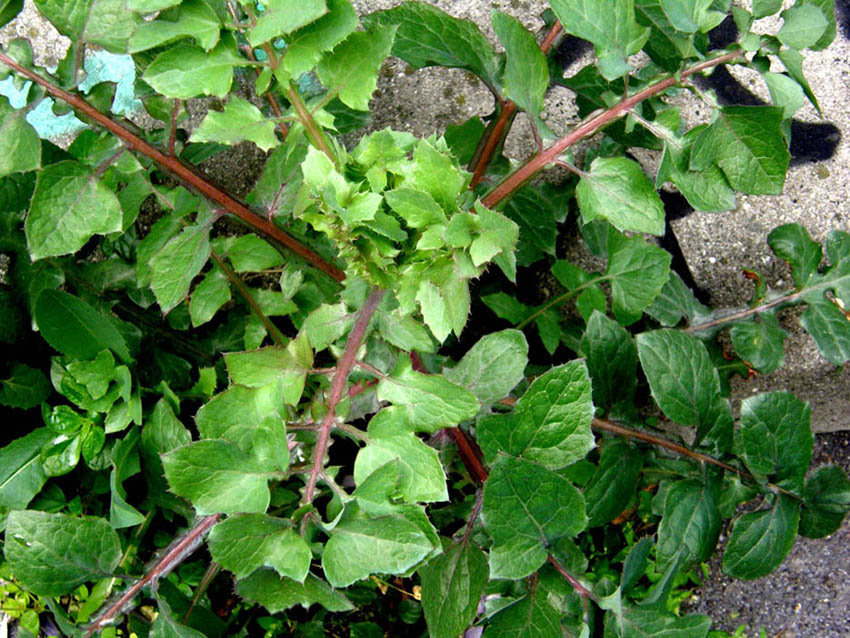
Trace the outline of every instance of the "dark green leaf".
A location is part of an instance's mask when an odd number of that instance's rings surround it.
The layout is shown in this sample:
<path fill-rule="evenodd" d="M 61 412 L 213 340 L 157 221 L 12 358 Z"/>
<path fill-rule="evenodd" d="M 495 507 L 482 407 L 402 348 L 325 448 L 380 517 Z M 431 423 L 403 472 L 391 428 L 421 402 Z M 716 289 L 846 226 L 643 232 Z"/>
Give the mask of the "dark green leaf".
<path fill-rule="evenodd" d="M 736 432 L 736 446 L 748 469 L 757 476 L 765 477 L 786 488 L 801 494 L 805 474 L 811 461 L 813 438 L 810 428 L 811 407 L 787 392 L 770 392 L 747 398 L 742 402 L 740 427 Z"/>
<path fill-rule="evenodd" d="M 487 561 L 482 551 L 472 543 L 462 542 L 452 546 L 442 554 L 432 559 L 418 570 L 422 584 L 421 600 L 430 636 L 434 638 L 455 638 L 471 624 L 476 615 L 479 602 L 489 579 Z"/>
<path fill-rule="evenodd" d="M 656 606 L 647 606 L 638 605 L 628 608 L 624 613 L 618 614 L 613 611 L 608 611 L 605 616 L 605 638 L 705 638 L 711 626 L 711 620 L 708 616 L 700 615 L 692 615 L 681 617 L 660 609 Z"/>
<path fill-rule="evenodd" d="M 495 92 L 499 84 L 499 60 L 490 43 L 473 22 L 455 18 L 428 3 L 416 2 L 406 2 L 394 9 L 374 13 L 363 19 L 367 25 L 398 25 L 398 30 L 391 54 L 400 58 L 415 68 L 431 66 L 440 66 L 466 69 L 478 76 Z"/>
<path fill-rule="evenodd" d="M 17 580 L 30 591 L 42 596 L 60 596 L 71 592 L 79 585 L 91 580 L 96 580 L 111 575 L 118 565 L 121 557 L 121 545 L 117 534 L 103 518 L 76 518 L 71 516 L 35 511 L 12 511 L 6 521 L 5 556 L 11 565 Z"/>
<path fill-rule="evenodd" d="M 722 560 L 722 568 L 725 573 L 734 578 L 745 579 L 759 578 L 768 574 L 780 565 L 792 548 L 797 533 L 800 516 L 799 502 L 788 496 L 779 494 L 771 508 L 745 514 L 735 521 Z"/>
<path fill-rule="evenodd" d="M 633 339 L 624 328 L 595 309 L 589 320 L 581 342 L 582 353 L 586 358 L 592 384 L 594 405 L 601 407 L 608 407 L 620 400 L 629 400 L 633 398 L 637 383 L 637 352 Z"/>
<path fill-rule="evenodd" d="M 659 330 L 638 334 L 637 339 L 638 352 L 642 367 L 647 377 L 653 398 L 667 417 L 680 424 L 697 426 L 698 439 L 703 439 L 707 434 L 722 449 L 728 449 L 732 432 L 732 419 L 728 404 L 720 395 L 720 382 L 718 374 L 703 343 L 688 334 L 669 330 Z"/>
<path fill-rule="evenodd" d="M 810 538 L 822 538 L 838 530 L 850 507 L 850 480 L 840 467 L 833 465 L 828 465 L 817 468 L 814 473 L 807 478 L 803 492 L 804 501 L 800 523 L 800 535 Z"/>
<path fill-rule="evenodd" d="M 42 487 L 47 479 L 41 464 L 40 453 L 43 447 L 56 436 L 50 429 L 42 427 L 34 430 L 28 434 L 12 442 L 0 450 L 0 506 L 9 510 L 25 508 Z"/>
<path fill-rule="evenodd" d="M 92 359 L 103 349 L 109 348 L 124 361 L 132 361 L 131 356 L 124 338 L 119 332 L 112 321 L 86 302 L 70 294 L 55 290 L 43 290 L 36 303 L 34 316 L 42 335 L 49 344 L 57 350 L 69 356 L 85 360 Z"/>
<path fill-rule="evenodd" d="M 769 245 L 775 254 L 784 260 L 790 265 L 793 279 L 796 287 L 800 289 L 804 288 L 810 283 L 812 276 L 817 274 L 818 268 L 823 258 L 821 246 L 812 240 L 807 230 L 799 224 L 785 224 L 772 230 L 767 239 Z"/>
<path fill-rule="evenodd" d="M 634 495 L 643 461 L 642 457 L 637 449 L 622 441 L 610 440 L 603 443 L 599 465 L 593 477 L 583 491 L 587 507 L 588 527 L 596 527 L 609 522 L 625 510 Z"/>
<path fill-rule="evenodd" d="M 126 501 L 127 495 L 123 485 L 124 480 L 138 473 L 140 469 L 137 447 L 140 434 L 139 428 L 134 428 L 113 447 L 111 457 L 113 467 L 110 476 L 111 497 L 109 522 L 112 529 L 118 529 L 138 525 L 145 521 L 145 516 Z"/>
<path fill-rule="evenodd" d="M 672 567 L 685 570 L 695 563 L 705 561 L 714 551 L 720 532 L 721 519 L 711 487 L 696 479 L 679 480 L 671 486 L 665 496 L 664 514 L 658 529 L 658 536 L 656 554 L 656 570 L 661 573 Z"/>
<path fill-rule="evenodd" d="M 670 272 L 668 280 L 653 303 L 645 309 L 646 313 L 664 326 L 670 327 L 675 325 L 684 317 L 688 323 L 693 323 L 697 320 L 709 315 L 710 309 L 701 304 L 676 272 Z"/>
<path fill-rule="evenodd" d="M 201 326 L 211 320 L 219 309 L 231 299 L 230 283 L 225 273 L 219 267 L 214 267 L 205 274 L 203 279 L 192 291 L 189 304 L 189 312 L 193 327 Z"/>
<path fill-rule="evenodd" d="M 0 404 L 19 409 L 28 409 L 37 406 L 51 394 L 51 388 L 43 372 L 24 364 L 14 364 L 9 377 L 0 380 Z"/>
<path fill-rule="evenodd" d="M 491 578 L 522 578 L 536 571 L 546 560 L 548 546 L 563 537 L 573 537 L 587 526 L 584 497 L 570 482 L 554 472 L 534 462 L 500 454 L 493 466 L 484 488 L 482 518 L 493 541 L 489 559 Z"/>

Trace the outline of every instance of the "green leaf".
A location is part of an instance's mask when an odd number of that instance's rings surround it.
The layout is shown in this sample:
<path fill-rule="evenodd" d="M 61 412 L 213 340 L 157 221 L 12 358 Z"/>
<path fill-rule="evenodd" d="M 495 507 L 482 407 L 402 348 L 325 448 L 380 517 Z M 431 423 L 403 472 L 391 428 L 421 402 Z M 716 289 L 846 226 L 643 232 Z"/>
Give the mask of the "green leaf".
<path fill-rule="evenodd" d="M 590 172 L 583 173 L 576 190 L 576 196 L 585 223 L 598 219 L 605 219 L 618 229 L 648 233 L 660 236 L 664 233 L 664 212 L 663 205 L 651 182 L 646 176 L 636 162 L 625 158 L 605 158 L 597 157 L 591 164 Z"/>
<path fill-rule="evenodd" d="M 627 56 L 637 53 L 649 37 L 650 30 L 639 26 L 635 19 L 633 0 L 616 0 L 601 12 L 595 0 L 551 0 L 550 5 L 567 33 L 591 42 L 599 59 L 598 66 L 604 78 L 610 81 L 629 73 L 630 67 L 626 60 Z"/>
<path fill-rule="evenodd" d="M 322 556 L 322 566 L 329 583 L 335 587 L 345 587 L 374 573 L 401 574 L 412 568 L 431 553 L 435 549 L 430 536 L 416 524 L 401 514 L 388 514 L 373 517 L 361 512 L 356 505 L 348 505 L 340 521 L 331 532 Z"/>
<path fill-rule="evenodd" d="M 233 67 L 249 64 L 247 60 L 238 55 L 235 40 L 232 35 L 225 35 L 211 52 L 207 52 L 199 47 L 182 44 L 160 53 L 146 69 L 142 79 L 156 91 L 167 97 L 185 99 L 203 95 L 224 97 L 229 93 L 233 78 Z"/>
<path fill-rule="evenodd" d="M 217 142 L 229 145 L 234 145 L 246 141 L 252 142 L 263 151 L 267 152 L 280 144 L 275 134 L 276 124 L 274 120 L 266 119 L 258 108 L 243 98 L 234 96 L 230 98 L 223 111 L 210 110 L 198 128 L 196 128 L 189 139 L 190 142 Z"/>
<path fill-rule="evenodd" d="M 439 375 L 427 375 L 413 370 L 409 357 L 402 355 L 390 376 L 381 380 L 377 388 L 377 398 L 382 401 L 389 401 L 403 409 L 413 431 L 433 433 L 442 428 L 454 426 L 465 420 L 473 418 L 481 407 L 476 397 L 468 390 L 451 382 Z"/>
<path fill-rule="evenodd" d="M 613 231 L 609 233 L 608 244 L 609 257 L 605 277 L 610 281 L 612 297 L 612 309 L 618 323 L 628 325 L 638 320 L 644 308 L 650 305 L 660 293 L 669 278 L 671 256 L 668 252 L 654 245 L 649 244 L 639 237 L 626 237 Z"/>
<path fill-rule="evenodd" d="M 481 299 L 485 305 L 493 311 L 497 316 L 514 324 L 518 324 L 525 320 L 533 311 L 534 309 L 527 306 L 506 293 L 502 292 L 482 296 Z"/>
<path fill-rule="evenodd" d="M 695 319 L 710 315 L 710 309 L 703 305 L 697 300 L 692 292 L 676 272 L 672 271 L 667 282 L 659 295 L 651 305 L 645 309 L 646 313 L 664 326 L 669 327 L 674 326 L 683 318 L 693 324 Z"/>
<path fill-rule="evenodd" d="M 823 254 L 820 244 L 812 240 L 807 230 L 799 224 L 785 224 L 772 230 L 767 239 L 768 243 L 775 254 L 784 260 L 790 265 L 793 280 L 797 289 L 805 288 L 816 274 L 823 258 Z"/>
<path fill-rule="evenodd" d="M 736 431 L 736 447 L 740 450 L 739 454 L 750 471 L 757 476 L 770 478 L 773 482 L 798 493 L 802 491 L 805 474 L 810 464 L 814 439 L 810 429 L 811 410 L 809 404 L 801 401 L 788 392 L 769 392 L 745 399 L 742 403 L 740 428 Z"/>
<path fill-rule="evenodd" d="M 317 352 L 323 350 L 336 341 L 350 330 L 354 322 L 354 316 L 346 307 L 344 301 L 337 304 L 324 304 L 310 313 L 304 321 L 303 328 L 309 339 L 310 343 Z"/>
<path fill-rule="evenodd" d="M 721 398 L 720 379 L 706 348 L 701 341 L 685 333 L 669 330 L 660 330 L 638 334 L 637 341 L 639 358 L 650 385 L 651 394 L 660 408 L 668 418 L 680 424 L 697 426 L 698 441 L 707 437 L 722 450 L 726 450 L 731 442 L 732 420 L 728 402 Z"/>
<path fill-rule="evenodd" d="M 421 228 L 440 223 L 446 223 L 447 219 L 444 211 L 436 201 L 428 192 L 406 188 L 399 188 L 384 192 L 384 198 L 392 210 L 402 217 L 407 225 L 413 228 Z"/>
<path fill-rule="evenodd" d="M 0 380 L 0 404 L 14 408 L 27 409 L 37 406 L 49 396 L 51 392 L 50 386 L 43 372 L 27 365 L 18 363 L 13 366 L 9 377 Z"/>
<path fill-rule="evenodd" d="M 722 109 L 709 127 L 695 140 L 691 153 L 690 168 L 697 171 L 706 169 L 714 162 L 721 168 L 733 189 L 750 194 L 779 195 L 782 191 L 790 157 L 782 131 L 783 112 L 781 108 L 762 106 L 729 106 Z"/>
<path fill-rule="evenodd" d="M 237 594 L 241 597 L 259 604 L 266 608 L 269 613 L 278 613 L 300 604 L 305 608 L 317 603 L 330 612 L 342 612 L 351 611 L 354 607 L 344 594 L 335 591 L 324 581 L 309 573 L 303 584 L 277 575 L 272 569 L 260 569 L 247 578 L 239 581 L 236 588 Z"/>
<path fill-rule="evenodd" d="M 524 371 L 527 364 L 528 346 L 525 337 L 521 331 L 509 329 L 485 335 L 469 350 L 455 367 L 444 371 L 445 376 L 448 380 L 473 392 L 484 407 L 489 406 L 508 396 L 511 390 L 524 379 Z"/>
<path fill-rule="evenodd" d="M 537 462 L 551 469 L 560 469 L 584 457 L 594 446 L 594 438 L 590 426 L 593 410 L 590 381 L 585 363 L 581 361 L 574 361 L 567 364 L 553 368 L 533 381 L 525 393 L 516 404 L 511 423 L 493 421 L 479 424 L 479 442 L 486 451 L 491 450 L 489 456 L 494 457 L 499 450 Z M 494 445 L 489 441 L 504 440 L 504 446 Z M 505 441 L 504 427 L 510 428 Z"/>
<path fill-rule="evenodd" d="M 549 84 L 549 76 L 547 62 L 533 35 L 516 19 L 499 11 L 493 11 L 491 17 L 493 28 L 505 49 L 507 58 L 503 79 L 504 95 L 527 113 L 537 126 L 542 128 L 546 125 L 540 118 L 540 114 L 543 109 L 545 94 Z"/>
<path fill-rule="evenodd" d="M 9 510 L 25 508 L 41 489 L 47 479 L 41 463 L 40 452 L 56 435 L 46 427 L 38 428 L 0 449 L 0 506 Z"/>
<path fill-rule="evenodd" d="M 161 398 L 145 421 L 140 438 L 139 448 L 142 460 L 142 467 L 149 485 L 149 492 L 159 493 L 167 498 L 172 496 L 167 492 L 167 484 L 164 477 L 164 471 L 160 455 L 189 444 L 192 439 L 191 434 L 177 418 L 168 402 L 165 398 Z"/>
<path fill-rule="evenodd" d="M 357 485 L 362 484 L 371 474 L 391 461 L 397 460 L 400 476 L 398 488 L 404 501 L 408 503 L 446 501 L 448 497 L 445 474 L 436 450 L 428 446 L 411 431 L 413 426 L 407 420 L 406 414 L 396 407 L 390 407 L 382 410 L 371 419 L 368 428 L 369 443 L 358 452 L 354 467 L 354 478 Z"/>
<path fill-rule="evenodd" d="M 368 111 L 368 103 L 377 85 L 377 74 L 382 63 L 390 53 L 395 35 L 395 28 L 388 27 L 369 32 L 354 32 L 333 49 L 333 53 L 325 56 L 316 69 L 317 75 L 325 86 L 338 90 L 338 97 L 345 105 L 358 110 Z"/>
<path fill-rule="evenodd" d="M 455 638 L 470 626 L 476 615 L 479 602 L 489 579 L 487 562 L 482 550 L 470 542 L 461 542 L 452 546 L 442 554 L 435 557 L 418 570 L 422 585 L 421 601 L 430 636 L 434 638 Z"/>
<path fill-rule="evenodd" d="M 770 374 L 784 365 L 784 341 L 787 335 L 786 331 L 782 328 L 774 315 L 766 313 L 760 313 L 756 322 L 741 323 L 734 325 L 730 332 L 732 343 L 736 353 L 744 360 L 750 363 L 755 369 L 764 374 Z"/>
<path fill-rule="evenodd" d="M 791 118 L 804 105 L 805 95 L 803 87 L 794 79 L 784 74 L 772 73 L 763 73 L 762 76 L 768 88 L 774 105 L 783 109 L 783 119 Z"/>
<path fill-rule="evenodd" d="M 150 263 L 153 277 L 150 286 L 164 314 L 169 312 L 187 297 L 192 281 L 200 272 L 209 258 L 210 253 L 209 234 L 209 226 L 204 224 L 186 227 L 155 254 Z"/>
<path fill-rule="evenodd" d="M 127 9 L 125 0 L 37 0 L 35 4 L 41 14 L 53 24 L 59 32 L 68 37 L 74 43 L 88 43 L 97 45 L 113 53 L 126 53 L 128 41 L 140 19 L 133 13 Z"/>
<path fill-rule="evenodd" d="M 790 48 L 799 50 L 809 47 L 814 47 L 820 40 L 829 26 L 829 22 L 822 11 L 815 3 L 797 5 L 781 13 L 784 23 L 777 35 L 780 41 Z"/>
<path fill-rule="evenodd" d="M 608 440 L 602 444 L 599 465 L 593 477 L 584 490 L 584 498 L 587 505 L 588 527 L 597 527 L 611 521 L 624 511 L 635 493 L 643 460 L 639 452 L 627 443 L 615 440 Z"/>
<path fill-rule="evenodd" d="M 200 516 L 220 512 L 228 514 L 243 512 L 250 513 L 263 513 L 268 508 L 270 497 L 267 481 L 278 475 L 277 468 L 265 459 L 259 459 L 242 451 L 236 444 L 226 440 L 214 439 L 199 441 L 165 454 L 162 458 L 166 476 L 172 492 L 191 501 Z"/>
<path fill-rule="evenodd" d="M 729 539 L 722 560 L 722 571 L 733 578 L 744 579 L 752 579 L 759 578 L 768 574 L 780 565 L 792 548 L 797 533 L 800 516 L 800 509 L 798 501 L 780 493 L 771 508 L 745 514 L 734 521 Z"/>
<path fill-rule="evenodd" d="M 376 314 L 376 329 L 382 338 L 399 349 L 408 351 L 412 350 L 420 352 L 435 352 L 435 343 L 427 329 L 423 326 L 422 322 L 410 316 L 399 317 L 395 312 L 386 312 L 379 310 Z"/>
<path fill-rule="evenodd" d="M 586 358 L 588 370 L 592 384 L 594 406 L 608 407 L 621 400 L 629 401 L 633 399 L 637 384 L 637 350 L 631 335 L 621 326 L 595 309 L 589 319 L 581 343 L 581 352 Z"/>
<path fill-rule="evenodd" d="M 113 192 L 102 183 L 91 169 L 75 161 L 62 161 L 45 167 L 38 175 L 25 226 L 28 246 L 32 260 L 73 253 L 80 249 L 93 235 L 120 232 L 122 228 L 122 214 L 119 201 Z"/>
<path fill-rule="evenodd" d="M 204 638 L 205 634 L 197 631 L 188 626 L 178 622 L 175 618 L 176 614 L 172 609 L 168 601 L 162 595 L 156 595 L 156 600 L 159 607 L 158 613 L 150 627 L 149 638 Z"/>
<path fill-rule="evenodd" d="M 277 249 L 266 241 L 254 234 L 249 234 L 236 237 L 229 237 L 223 244 L 224 251 L 231 262 L 236 272 L 256 272 L 274 268 L 284 265 L 285 261 L 283 257 Z M 218 249 L 219 241 L 217 238 L 214 242 L 214 248 Z"/>
<path fill-rule="evenodd" d="M 833 465 L 828 465 L 817 468 L 807 479 L 803 491 L 804 502 L 800 522 L 800 535 L 809 538 L 821 538 L 831 534 L 839 529 L 850 507 L 850 480 L 840 467 Z"/>
<path fill-rule="evenodd" d="M 214 560 L 224 568 L 234 573 L 237 579 L 242 579 L 261 567 L 271 567 L 280 575 L 302 584 L 307 575 L 312 556 L 308 545 L 293 529 L 290 521 L 261 514 L 245 514 L 229 518 L 215 526 L 210 533 L 208 540 L 210 551 Z"/>
<path fill-rule="evenodd" d="M 677 141 L 668 140 L 665 144 L 664 151 L 656 182 L 657 187 L 667 180 L 672 181 L 687 200 L 697 211 L 718 212 L 735 209 L 737 204 L 734 190 L 730 186 L 723 171 L 714 163 L 699 171 L 690 169 L 691 150 L 695 141 L 705 127 L 700 126 L 692 129 L 682 138 Z"/>
<path fill-rule="evenodd" d="M 132 359 L 125 340 L 112 321 L 87 303 L 77 297 L 61 291 L 48 289 L 41 292 L 36 303 L 34 317 L 44 338 L 53 348 L 71 357 L 88 360 L 94 358 L 102 350 L 108 348 L 124 361 L 129 363 Z"/>
<path fill-rule="evenodd" d="M 170 15 L 171 19 L 164 19 L 160 18 L 149 22 L 142 22 L 137 28 L 128 42 L 128 53 L 134 53 L 161 46 L 186 37 L 192 37 L 199 46 L 208 51 L 218 43 L 221 25 L 219 18 L 209 5 L 203 0 L 184 0 L 179 6 L 176 17 Z"/>
<path fill-rule="evenodd" d="M 192 326 L 197 327 L 206 323 L 211 320 L 222 306 L 231 300 L 230 282 L 225 273 L 216 266 L 211 269 L 205 274 L 203 279 L 192 291 L 189 303 L 189 310 Z"/>
<path fill-rule="evenodd" d="M 333 50 L 336 45 L 347 37 L 358 26 L 358 15 L 349 0 L 327 0 L 328 13 L 291 33 L 286 39 L 287 46 L 282 62 L 283 69 L 294 79 L 312 69 L 320 60 L 322 53 Z"/>
<path fill-rule="evenodd" d="M 427 3 L 417 2 L 405 2 L 396 8 L 371 14 L 363 19 L 366 25 L 399 25 L 391 53 L 417 69 L 430 66 L 438 66 L 464 69 L 480 77 L 488 87 L 495 91 L 499 85 L 499 59 L 488 40 L 473 22 L 452 17 L 443 11 Z"/>
<path fill-rule="evenodd" d="M 689 33 L 701 32 L 706 33 L 715 27 L 726 17 L 726 13 L 712 10 L 714 0 L 661 0 L 661 5 L 670 22 L 677 30 Z"/>
<path fill-rule="evenodd" d="M 779 11 L 782 6 L 782 0 L 753 0 L 753 18 L 758 19 L 772 15 Z"/>
<path fill-rule="evenodd" d="M 279 383 L 282 390 L 284 403 L 296 406 L 302 395 L 308 370 L 312 367 L 312 357 L 299 359 L 296 348 L 293 347 L 293 341 L 286 347 L 269 347 L 246 352 L 228 353 L 224 355 L 227 368 L 233 383 L 253 388 L 259 388 L 275 382 Z"/>
<path fill-rule="evenodd" d="M 244 446 L 246 453 L 253 445 L 254 432 L 259 424 L 270 418 L 275 418 L 283 429 L 281 397 L 281 388 L 275 382 L 252 388 L 236 385 L 214 397 L 198 411 L 195 419 L 198 430 L 202 437 L 214 439 L 223 438 Z M 254 372 L 240 365 L 237 374 L 242 380 L 243 368 L 246 375 L 250 372 L 251 376 L 246 376 L 246 380 L 261 381 L 264 374 L 268 373 L 270 379 L 274 379 L 275 371 L 264 371 L 260 365 Z M 258 355 L 258 363 L 268 357 L 274 359 L 275 354 L 270 352 Z"/>
<path fill-rule="evenodd" d="M 491 578 L 519 579 L 534 573 L 546 560 L 548 547 L 560 539 L 573 537 L 585 528 L 587 521 L 584 497 L 569 481 L 558 474 L 534 462 L 500 454 L 493 466 L 484 488 L 482 519 L 493 541 L 489 558 Z"/>
<path fill-rule="evenodd" d="M 656 570 L 661 574 L 671 567 L 685 571 L 693 564 L 707 560 L 714 550 L 720 533 L 721 519 L 712 489 L 700 480 L 686 479 L 675 482 L 666 493 L 664 513 L 659 526 L 656 554 Z"/>
<path fill-rule="evenodd" d="M 11 512 L 6 520 L 5 555 L 13 570 L 16 578 L 26 589 L 41 596 L 59 596 L 69 593 L 81 584 L 111 575 L 121 559 L 121 545 L 117 534 L 103 518 L 77 518 L 66 515 L 27 510 Z"/>
<path fill-rule="evenodd" d="M 257 21 L 255 26 L 248 31 L 248 42 L 253 47 L 257 47 L 277 37 L 286 35 L 316 20 L 327 13 L 327 8 L 325 0 L 272 0 L 264 3 L 264 10 Z"/>
<path fill-rule="evenodd" d="M 30 171 L 41 168 L 41 144 L 37 132 L 25 119 L 28 112 L 26 109 L 16 109 L 12 108 L 7 97 L 0 96 L 0 154 L 0 176 L 5 176 L 13 173 Z"/>

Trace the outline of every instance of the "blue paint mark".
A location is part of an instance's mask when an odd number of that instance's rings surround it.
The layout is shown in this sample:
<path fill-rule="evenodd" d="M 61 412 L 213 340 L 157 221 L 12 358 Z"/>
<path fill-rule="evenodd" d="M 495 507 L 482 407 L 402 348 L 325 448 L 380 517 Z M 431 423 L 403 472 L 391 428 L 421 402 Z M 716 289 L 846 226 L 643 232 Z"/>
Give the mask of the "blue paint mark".
<path fill-rule="evenodd" d="M 117 85 L 111 110 L 114 114 L 128 116 L 142 109 L 142 103 L 134 97 L 135 68 L 131 57 L 127 55 L 118 55 L 103 51 L 92 51 L 85 57 L 84 68 L 87 75 L 79 87 L 85 94 L 97 84 L 103 82 L 113 82 Z M 65 135 L 79 132 L 88 127 L 71 113 L 58 116 L 53 111 L 53 99 L 45 97 L 27 116 L 27 121 L 34 127 L 41 138 L 53 140 Z M 26 96 L 31 86 L 31 82 L 26 82 L 21 89 L 16 88 L 13 77 L 9 77 L 0 83 L 0 93 L 8 98 L 13 108 L 23 108 L 26 104 Z"/>

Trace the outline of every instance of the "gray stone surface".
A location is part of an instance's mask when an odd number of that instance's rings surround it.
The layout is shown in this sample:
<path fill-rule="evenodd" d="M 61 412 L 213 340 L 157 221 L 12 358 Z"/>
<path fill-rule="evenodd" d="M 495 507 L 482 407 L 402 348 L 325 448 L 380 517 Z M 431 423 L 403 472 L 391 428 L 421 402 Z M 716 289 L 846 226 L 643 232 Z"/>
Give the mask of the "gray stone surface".
<path fill-rule="evenodd" d="M 833 228 L 850 230 L 850 108 L 850 32 L 848 0 L 836 0 L 844 16 L 837 39 L 826 51 L 807 53 L 806 73 L 822 107 L 823 119 L 837 128 L 835 153 L 827 160 L 799 162 L 790 169 L 783 195 L 775 197 L 741 197 L 736 211 L 720 214 L 691 214 L 672 224 L 697 283 L 709 293 L 713 306 L 736 306 L 750 297 L 750 286 L 741 275 L 742 268 L 754 267 L 764 273 L 771 285 L 788 286 L 790 279 L 786 266 L 770 255 L 764 238 L 776 225 L 791 222 L 803 223 L 817 241 Z M 752 637 L 764 625 L 768 636 L 834 638 L 850 637 L 850 526 L 846 524 L 828 540 L 799 540 L 785 564 L 775 573 L 754 582 L 729 582 L 720 573 L 717 559 L 711 565 L 711 575 L 690 608 L 710 614 L 727 631 L 746 623 Z M 425 69 L 414 73 L 398 60 L 385 65 L 372 106 L 376 128 L 388 126 L 425 136 L 476 114 L 485 115 L 493 109 L 492 97 L 475 81 L 459 70 Z M 813 428 L 820 432 L 850 429 L 850 368 L 838 371 L 819 356 L 810 338 L 798 328 L 794 311 L 781 316 L 789 331 L 787 366 L 774 374 L 734 383 L 734 408 L 745 396 L 771 389 L 788 389 L 813 404 Z M 535 32 L 543 28 L 539 16 L 546 3 L 518 1 L 439 0 L 433 3 L 454 15 L 475 20 L 495 42 L 488 18 L 495 7 L 517 17 Z M 29 37 L 37 46 L 37 61 L 50 64 L 60 60 L 64 46 L 53 30 L 28 8 L 20 18 L 0 32 L 0 41 L 13 37 Z M 850 470 L 850 432 L 840 432 L 818 436 L 816 460 L 833 461 Z M 563 132 L 576 118 L 569 91 L 556 88 L 547 99 L 547 121 L 556 132 Z M 521 160 L 532 148 L 528 125 L 520 117 L 506 147 L 510 156 Z M 733 70 L 744 86 L 763 98 L 767 94 L 760 81 L 745 70 Z M 395 5 L 398 0 L 354 0 L 361 14 Z M 796 116 L 804 122 L 821 122 L 809 105 Z M 232 174 L 239 162 L 226 166 L 212 174 Z M 649 167 L 654 159 L 642 153 L 639 158 Z"/>

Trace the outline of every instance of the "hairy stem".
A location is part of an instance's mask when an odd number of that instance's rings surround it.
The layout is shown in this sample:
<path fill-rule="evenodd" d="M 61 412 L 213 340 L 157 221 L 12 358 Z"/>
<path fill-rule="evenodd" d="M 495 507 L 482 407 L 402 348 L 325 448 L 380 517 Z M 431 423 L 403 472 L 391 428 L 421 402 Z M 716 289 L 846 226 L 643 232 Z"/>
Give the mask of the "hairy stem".
<path fill-rule="evenodd" d="M 533 156 L 523 165 L 508 176 L 482 199 L 482 204 L 489 208 L 493 208 L 509 197 L 547 165 L 553 162 L 562 154 L 577 142 L 596 133 L 601 129 L 624 115 L 641 102 L 660 93 L 676 84 L 682 79 L 719 65 L 731 62 L 743 56 L 744 51 L 735 51 L 696 64 L 677 75 L 670 76 L 623 99 L 615 106 L 585 120 L 543 152 Z"/>
<path fill-rule="evenodd" d="M 272 321 L 263 312 L 240 277 L 231 269 L 217 253 L 210 251 L 210 256 L 216 263 L 235 287 L 240 295 L 248 305 L 253 313 L 260 319 L 269 335 L 277 346 L 285 346 L 286 340 Z"/>
<path fill-rule="evenodd" d="M 743 319 L 747 318 L 778 306 L 796 301 L 805 293 L 811 292 L 812 288 L 805 289 L 807 290 L 787 294 L 755 307 L 739 311 L 699 324 L 694 324 L 683 330 L 686 332 L 691 333 L 704 331 Z"/>
<path fill-rule="evenodd" d="M 124 141 L 133 150 L 147 156 L 189 186 L 207 198 L 215 202 L 253 228 L 290 249 L 309 263 L 339 282 L 345 280 L 345 273 L 313 251 L 263 217 L 257 214 L 229 194 L 213 185 L 177 158 L 170 156 L 156 148 L 128 129 L 100 112 L 81 97 L 64 90 L 32 71 L 23 67 L 4 54 L 0 53 L 0 62 L 8 66 L 42 87 L 53 97 L 64 101 Z"/>
<path fill-rule="evenodd" d="M 87 638 L 113 620 L 130 601 L 146 586 L 150 584 L 156 579 L 171 571 L 197 547 L 203 539 L 204 535 L 221 519 L 222 514 L 213 514 L 203 518 L 170 548 L 138 581 L 131 586 L 113 603 L 109 605 L 105 611 L 96 618 L 83 635 Z"/>
<path fill-rule="evenodd" d="M 348 337 L 342 357 L 338 360 L 335 373 L 332 379 L 330 392 L 328 398 L 327 411 L 320 425 L 318 437 L 314 450 L 313 462 L 306 486 L 302 503 L 307 504 L 312 502 L 317 481 L 323 470 L 324 457 L 329 445 L 331 431 L 335 424 L 335 408 L 343 397 L 348 376 L 355 362 L 355 356 L 365 336 L 370 322 L 385 292 L 383 289 L 374 288 L 370 294 L 360 311 L 351 332 Z"/>

